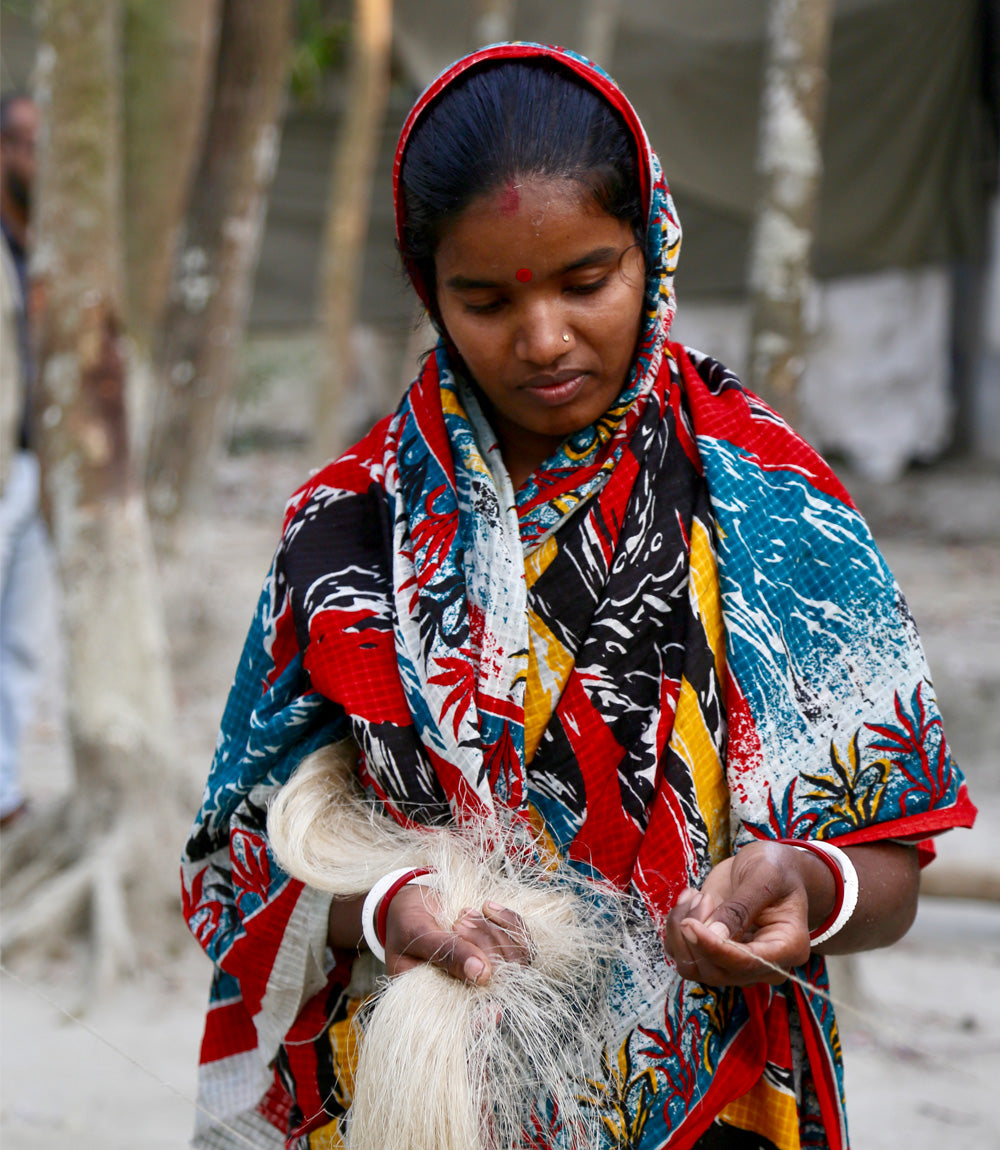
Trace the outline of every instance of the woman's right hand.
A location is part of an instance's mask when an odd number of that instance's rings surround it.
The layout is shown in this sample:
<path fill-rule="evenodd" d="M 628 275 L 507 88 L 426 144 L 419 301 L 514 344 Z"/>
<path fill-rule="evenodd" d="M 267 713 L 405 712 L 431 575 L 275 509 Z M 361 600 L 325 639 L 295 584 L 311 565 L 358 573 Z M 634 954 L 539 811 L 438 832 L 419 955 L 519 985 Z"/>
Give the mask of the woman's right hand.
<path fill-rule="evenodd" d="M 390 975 L 400 974 L 424 962 L 430 962 L 455 977 L 474 984 L 483 984 L 489 981 L 495 963 L 505 961 L 527 964 L 531 962 L 532 950 L 529 936 L 521 915 L 496 903 L 487 903 L 480 909 L 466 908 L 449 931 L 440 927 L 436 897 L 431 888 L 411 884 L 398 891 L 391 901 L 386 919 L 386 966 Z"/>

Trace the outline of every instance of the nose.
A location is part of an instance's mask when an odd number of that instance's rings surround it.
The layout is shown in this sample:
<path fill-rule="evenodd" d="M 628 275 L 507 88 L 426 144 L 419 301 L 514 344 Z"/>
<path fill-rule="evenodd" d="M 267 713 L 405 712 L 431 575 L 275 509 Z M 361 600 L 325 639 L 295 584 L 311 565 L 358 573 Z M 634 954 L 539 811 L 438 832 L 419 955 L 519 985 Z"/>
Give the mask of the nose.
<path fill-rule="evenodd" d="M 523 309 L 515 338 L 514 349 L 516 356 L 523 362 L 545 367 L 558 360 L 571 345 L 563 336 L 569 331 L 561 310 L 557 302 L 545 299 L 529 302 Z"/>

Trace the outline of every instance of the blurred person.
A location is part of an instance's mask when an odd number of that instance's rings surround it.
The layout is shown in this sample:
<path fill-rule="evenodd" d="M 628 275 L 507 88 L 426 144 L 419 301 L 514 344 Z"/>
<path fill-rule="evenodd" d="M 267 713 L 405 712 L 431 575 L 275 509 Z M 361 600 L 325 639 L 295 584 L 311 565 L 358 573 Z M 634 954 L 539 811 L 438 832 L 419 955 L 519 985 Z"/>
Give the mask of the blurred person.
<path fill-rule="evenodd" d="M 41 625 L 51 592 L 51 568 L 46 530 L 39 510 L 40 478 L 38 457 L 32 449 L 31 408 L 32 359 L 27 310 L 27 267 L 32 194 L 36 171 L 37 108 L 29 96 L 13 92 L 0 99 L 0 260 L 2 264 L 2 345 L 0 349 L 0 599 L 0 827 L 9 827 L 27 808 L 21 780 L 21 748 L 24 729 L 32 715 L 41 678 L 43 637 Z"/>
<path fill-rule="evenodd" d="M 630 895 L 657 934 L 657 982 L 646 981 L 623 942 L 619 986 L 643 988 L 641 1006 L 613 994 L 614 1028 L 598 1062 L 569 1070 L 598 1126 L 585 1145 L 646 1150 L 843 1150 L 848 1145 L 839 1036 L 823 956 L 889 945 L 910 927 L 930 837 L 976 815 L 948 748 L 918 638 L 903 597 L 855 506 L 822 458 L 718 361 L 669 339 L 681 231 L 665 177 L 630 101 L 599 68 L 563 49 L 513 43 L 484 49 L 453 64 L 419 99 L 402 130 L 394 172 L 397 237 L 407 274 L 441 337 L 396 411 L 294 493 L 230 694 L 203 800 L 183 857 L 184 915 L 215 967 L 201 1056 L 198 1147 L 355 1148 L 360 1114 L 386 1114 L 359 1085 L 367 1031 L 352 1028 L 376 971 L 404 1003 L 397 1028 L 432 1017 L 430 986 L 474 1000 L 469 1051 L 481 1050 L 484 1031 L 514 1029 L 522 1001 L 502 997 L 516 967 L 532 968 L 543 931 L 511 903 L 481 902 L 445 915 L 446 893 L 412 844 L 467 827 L 529 827 L 540 856 Z M 516 1146 L 577 1146 L 527 1050 L 523 1063 L 528 1099 Z M 344 746 L 350 784 L 371 803 L 363 827 L 400 844 L 394 863 L 333 827 L 351 802 L 333 766 Z M 381 1060 L 367 1085 L 420 1082 L 442 1049 Z M 308 881 L 348 841 L 361 890 Z M 497 1113 L 473 1097 L 471 1142 L 492 1148 Z M 440 1142 L 382 1138 L 361 1145 L 444 1150 Z M 473 1088 L 492 1076 L 489 1058 L 469 1071 Z"/>

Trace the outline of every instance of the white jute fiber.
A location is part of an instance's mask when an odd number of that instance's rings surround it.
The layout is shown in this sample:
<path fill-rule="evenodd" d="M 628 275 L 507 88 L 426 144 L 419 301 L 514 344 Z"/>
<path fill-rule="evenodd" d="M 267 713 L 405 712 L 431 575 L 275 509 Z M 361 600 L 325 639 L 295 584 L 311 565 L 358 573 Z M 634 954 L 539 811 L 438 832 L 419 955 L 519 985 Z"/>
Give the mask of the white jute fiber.
<path fill-rule="evenodd" d="M 552 1145 L 577 1150 L 600 1145 L 600 1117 L 583 1103 L 588 1078 L 597 1075 L 603 1050 L 619 1031 L 609 1002 L 627 997 L 624 984 L 634 985 L 637 959 L 653 971 L 659 947 L 653 926 L 636 913 L 627 894 L 594 882 L 540 848 L 526 828 L 494 822 L 470 828 L 404 829 L 372 808 L 355 781 L 351 743 L 326 748 L 305 760 L 271 805 L 267 824 L 272 847 L 283 867 L 308 884 L 343 897 L 366 893 L 379 877 L 401 867 L 429 866 L 436 874 L 433 888 L 420 888 L 442 927 L 449 929 L 464 909 L 495 901 L 521 915 L 531 940 L 531 963 L 496 962 L 486 985 L 468 985 L 429 963 L 384 980 L 358 1015 L 362 1039 L 351 1108 L 343 1129 L 349 1150 L 503 1150 L 523 1144 L 521 1132 L 540 1123 Z M 623 979 L 623 951 L 629 954 L 630 976 Z"/>

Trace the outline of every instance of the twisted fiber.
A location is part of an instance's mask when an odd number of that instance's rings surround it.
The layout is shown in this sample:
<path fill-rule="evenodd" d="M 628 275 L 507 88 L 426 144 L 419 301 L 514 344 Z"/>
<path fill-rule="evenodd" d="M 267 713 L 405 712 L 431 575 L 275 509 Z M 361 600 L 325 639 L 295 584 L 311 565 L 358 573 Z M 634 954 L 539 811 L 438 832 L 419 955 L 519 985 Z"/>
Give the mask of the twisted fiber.
<path fill-rule="evenodd" d="M 578 1101 L 587 1075 L 596 1073 L 602 1052 L 619 1030 L 610 1003 L 645 995 L 662 960 L 654 927 L 634 914 L 627 894 L 592 882 L 570 866 L 543 854 L 525 827 L 495 823 L 468 829 L 418 830 L 402 828 L 374 811 L 354 783 L 352 747 L 343 743 L 310 756 L 272 804 L 267 823 L 272 847 L 283 867 L 301 880 L 344 897 L 362 894 L 379 876 L 399 867 L 428 866 L 436 873 L 435 892 L 441 925 L 448 928 L 465 908 L 495 900 L 522 915 L 534 951 L 530 965 L 498 962 L 487 985 L 466 984 L 428 963 L 384 981 L 358 1014 L 363 1037 L 352 1105 L 345 1130 L 349 1150 L 503 1150 L 521 1144 L 521 1132 L 536 1116 L 545 1124 L 556 1113 L 561 1129 L 557 1144 L 567 1148 L 599 1145 L 599 1118 Z M 623 978 L 623 953 L 629 955 L 629 978 Z"/>

